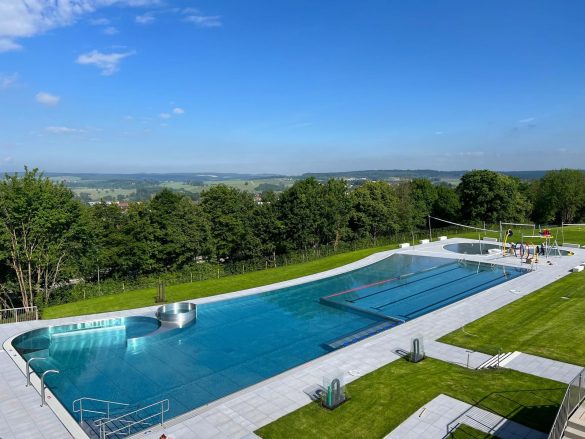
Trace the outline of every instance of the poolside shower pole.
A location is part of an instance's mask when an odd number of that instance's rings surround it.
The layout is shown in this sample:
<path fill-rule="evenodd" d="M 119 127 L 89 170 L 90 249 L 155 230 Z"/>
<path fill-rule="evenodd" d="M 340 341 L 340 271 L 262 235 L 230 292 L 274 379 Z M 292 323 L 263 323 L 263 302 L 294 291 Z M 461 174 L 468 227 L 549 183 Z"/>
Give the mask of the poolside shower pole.
<path fill-rule="evenodd" d="M 430 215 L 428 215 L 429 231 L 429 239 L 431 243 L 432 241 L 432 232 L 431 223 L 431 219 Z"/>

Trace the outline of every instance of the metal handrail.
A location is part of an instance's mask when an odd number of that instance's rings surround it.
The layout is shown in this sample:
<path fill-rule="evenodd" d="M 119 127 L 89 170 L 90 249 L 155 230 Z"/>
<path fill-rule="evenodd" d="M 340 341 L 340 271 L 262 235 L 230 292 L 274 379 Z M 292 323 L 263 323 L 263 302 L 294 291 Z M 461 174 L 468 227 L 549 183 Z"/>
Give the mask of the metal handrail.
<path fill-rule="evenodd" d="M 164 413 L 169 411 L 170 404 L 168 399 L 165 399 L 117 417 L 117 418 L 96 421 L 95 424 L 99 429 L 100 435 L 100 439 L 105 439 L 110 436 L 127 429 L 127 434 L 129 434 L 132 427 L 139 424 L 151 425 L 145 421 L 160 416 L 160 424 L 163 425 L 164 421 Z M 138 413 L 159 405 L 160 405 L 160 411 L 139 420 L 131 420 L 123 419 L 130 416 L 138 414 Z M 109 430 L 109 424 L 116 428 L 115 422 L 122 423 L 127 424 L 114 430 Z"/>
<path fill-rule="evenodd" d="M 80 413 L 80 423 L 83 423 L 83 418 L 84 412 L 98 414 L 107 416 L 108 420 L 110 417 L 110 405 L 124 406 L 125 408 L 131 404 L 114 401 L 87 397 L 83 397 L 73 401 L 72 405 L 72 409 L 74 413 Z M 83 408 L 83 401 L 90 401 L 94 402 L 103 403 L 106 405 L 106 411 L 95 410 Z M 76 403 L 78 403 L 79 407 L 77 410 Z"/>
<path fill-rule="evenodd" d="M 45 403 L 45 376 L 48 374 L 52 373 L 59 374 L 60 372 L 59 370 L 51 369 L 46 371 L 41 375 L 41 407 L 43 407 Z"/>
<path fill-rule="evenodd" d="M 44 357 L 32 357 L 26 361 L 26 374 L 27 382 L 26 387 L 30 386 L 31 384 L 30 378 L 31 374 L 30 369 L 30 364 L 32 361 L 39 360 L 45 360 L 48 358 Z"/>
<path fill-rule="evenodd" d="M 567 427 L 569 419 L 585 399 L 585 389 L 583 389 L 583 385 L 585 385 L 585 368 L 573 378 L 569 384 L 559 408 L 558 412 L 548 437 L 550 439 L 561 439 Z M 572 401 L 572 388 L 577 387 L 576 400 Z"/>

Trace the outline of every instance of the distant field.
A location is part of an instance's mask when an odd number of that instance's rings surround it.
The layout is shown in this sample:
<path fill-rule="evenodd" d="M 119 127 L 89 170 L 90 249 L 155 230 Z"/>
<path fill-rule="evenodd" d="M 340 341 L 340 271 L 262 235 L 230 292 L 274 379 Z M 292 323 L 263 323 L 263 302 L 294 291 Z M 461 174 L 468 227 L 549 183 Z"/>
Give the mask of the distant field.
<path fill-rule="evenodd" d="M 139 193 L 139 199 L 147 198 L 165 188 L 175 191 L 197 194 L 215 185 L 222 184 L 252 193 L 263 192 L 268 190 L 281 191 L 293 185 L 294 179 L 283 177 L 273 178 L 243 179 L 225 180 L 211 180 L 203 181 L 201 185 L 195 184 L 190 184 L 186 181 L 167 180 L 167 181 L 138 182 L 136 187 L 146 192 Z M 80 198 L 82 193 L 87 193 L 90 201 L 98 201 L 110 195 L 116 202 L 119 195 L 123 197 L 122 201 L 127 201 L 131 198 L 136 199 L 137 190 L 128 185 L 128 181 L 120 181 L 106 180 L 102 182 L 94 180 L 83 180 L 78 177 L 64 176 L 50 177 L 55 180 L 64 181 L 71 184 L 72 191 Z"/>
<path fill-rule="evenodd" d="M 289 178 L 268 178 L 266 179 L 244 180 L 234 180 L 221 182 L 213 181 L 209 181 L 205 182 L 205 186 L 211 186 L 219 184 L 225 184 L 229 186 L 234 187 L 241 190 L 251 192 L 263 192 L 263 190 L 258 188 L 259 186 L 264 185 L 268 186 L 268 185 L 282 188 L 281 190 L 291 186 L 294 181 Z M 275 190 L 279 189 L 274 188 Z"/>
<path fill-rule="evenodd" d="M 166 188 L 179 191 L 182 190 L 193 193 L 199 193 L 205 188 L 202 186 L 197 186 L 189 184 L 184 182 L 170 181 L 164 181 L 166 182 L 161 182 L 159 186 L 162 188 Z"/>
<path fill-rule="evenodd" d="M 72 188 L 72 190 L 77 196 L 81 196 L 82 193 L 87 193 L 92 201 L 99 201 L 104 198 L 108 196 L 112 197 L 116 200 L 119 194 L 126 198 L 135 194 L 136 190 L 132 189 L 110 188 L 106 189 L 90 188 L 79 187 L 77 188 Z"/>

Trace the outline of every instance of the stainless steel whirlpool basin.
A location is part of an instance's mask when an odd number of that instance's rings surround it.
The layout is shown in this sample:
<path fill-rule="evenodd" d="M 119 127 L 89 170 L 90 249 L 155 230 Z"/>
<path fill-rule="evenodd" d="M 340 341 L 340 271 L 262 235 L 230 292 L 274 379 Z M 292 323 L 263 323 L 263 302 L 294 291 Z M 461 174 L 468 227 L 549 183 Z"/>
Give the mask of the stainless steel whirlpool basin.
<path fill-rule="evenodd" d="M 155 315 L 162 324 L 171 325 L 178 327 L 183 327 L 195 320 L 197 316 L 197 308 L 196 304 L 185 302 L 178 302 L 180 303 L 167 304 L 159 307 Z"/>

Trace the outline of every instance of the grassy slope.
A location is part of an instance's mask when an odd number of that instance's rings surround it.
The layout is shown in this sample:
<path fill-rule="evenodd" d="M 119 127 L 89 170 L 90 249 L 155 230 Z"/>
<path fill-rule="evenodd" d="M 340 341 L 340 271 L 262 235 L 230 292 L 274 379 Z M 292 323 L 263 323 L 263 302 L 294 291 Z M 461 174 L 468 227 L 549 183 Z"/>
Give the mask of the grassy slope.
<path fill-rule="evenodd" d="M 203 297 L 251 288 L 296 278 L 320 272 L 351 263 L 377 252 L 397 247 L 395 246 L 373 248 L 338 254 L 313 261 L 238 275 L 198 282 L 181 284 L 167 287 L 166 291 L 167 301 L 172 302 Z M 43 318 L 46 319 L 88 314 L 135 308 L 154 305 L 155 289 L 151 288 L 95 298 L 49 307 L 43 310 Z"/>
<path fill-rule="evenodd" d="M 551 426 L 566 387 L 560 383 L 509 370 L 471 370 L 436 360 L 428 359 L 416 364 L 402 360 L 396 361 L 365 376 L 348 385 L 348 390 L 351 400 L 334 411 L 327 411 L 314 402 L 260 429 L 255 433 L 264 438 L 288 438 L 292 437 L 313 438 L 380 438 L 387 434 L 427 402 L 442 393 L 478 406 L 542 431 L 547 431 Z"/>
<path fill-rule="evenodd" d="M 469 335 L 460 330 L 455 331 L 443 337 L 440 341 L 488 353 L 496 353 L 498 346 L 504 351 L 517 350 L 566 362 L 585 366 L 585 344 L 577 342 L 585 337 L 585 326 L 582 319 L 585 314 L 585 272 L 571 274 L 549 285 L 466 326 L 465 330 Z"/>

